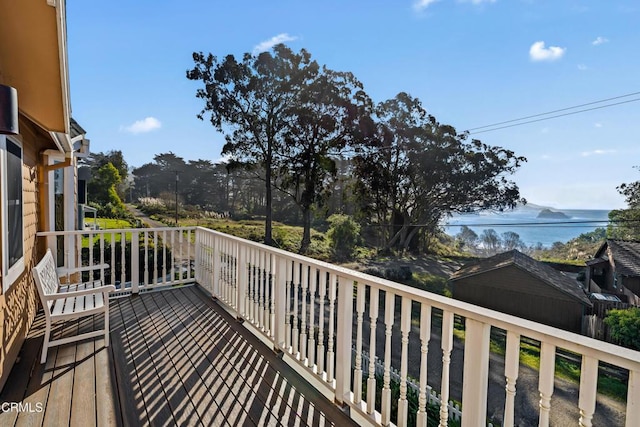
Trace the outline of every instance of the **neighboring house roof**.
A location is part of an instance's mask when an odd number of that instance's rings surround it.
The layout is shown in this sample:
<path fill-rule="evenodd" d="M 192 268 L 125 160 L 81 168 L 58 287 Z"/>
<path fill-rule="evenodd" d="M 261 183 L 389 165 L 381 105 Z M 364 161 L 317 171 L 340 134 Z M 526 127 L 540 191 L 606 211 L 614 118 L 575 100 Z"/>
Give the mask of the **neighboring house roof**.
<path fill-rule="evenodd" d="M 640 277 L 640 241 L 628 241 L 624 240 L 608 239 L 598 250 L 595 257 L 596 259 L 606 256 L 606 251 L 607 247 L 610 249 L 617 274 L 629 277 Z"/>
<path fill-rule="evenodd" d="M 516 250 L 512 250 L 488 258 L 480 259 L 464 266 L 451 276 L 451 280 L 453 281 L 514 265 L 519 268 L 525 271 L 552 287 L 578 300 L 588 306 L 592 306 L 592 304 L 582 287 L 579 283 L 556 270 L 546 264 L 536 260 Z"/>
<path fill-rule="evenodd" d="M 71 118 L 70 129 L 70 135 L 72 139 L 78 136 L 85 135 L 86 131 L 80 126 L 74 118 Z"/>

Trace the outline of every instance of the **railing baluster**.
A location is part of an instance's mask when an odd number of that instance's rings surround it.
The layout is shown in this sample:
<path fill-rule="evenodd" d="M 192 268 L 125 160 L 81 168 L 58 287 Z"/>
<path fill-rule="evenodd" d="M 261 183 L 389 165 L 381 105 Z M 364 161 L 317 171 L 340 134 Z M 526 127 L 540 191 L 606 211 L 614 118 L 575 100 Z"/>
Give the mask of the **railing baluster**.
<path fill-rule="evenodd" d="M 274 274 L 276 262 L 276 257 L 273 253 L 269 257 L 269 273 L 267 278 L 268 282 L 267 286 L 268 288 L 269 317 L 269 325 L 268 323 L 269 335 L 270 337 L 275 338 L 275 331 L 276 327 L 275 316 L 275 288 L 276 284 L 275 279 L 275 274 Z"/>
<path fill-rule="evenodd" d="M 294 357 L 299 358 L 299 340 L 298 317 L 298 290 L 300 282 L 300 270 L 302 267 L 298 262 L 294 262 L 293 279 L 293 284 L 292 282 L 294 296 L 293 301 L 293 308 L 292 331 L 292 353 Z"/>
<path fill-rule="evenodd" d="M 277 350 L 282 350 L 287 351 L 288 347 L 287 340 L 288 332 L 286 326 L 287 325 L 289 296 L 288 293 L 288 277 L 287 260 L 282 257 L 277 257 L 277 269 L 274 278 L 274 292 L 273 299 L 275 303 L 274 308 L 274 332 L 275 346 Z"/>
<path fill-rule="evenodd" d="M 318 283 L 319 291 L 319 325 L 318 329 L 317 364 L 317 375 L 323 375 L 325 368 L 325 358 L 326 356 L 324 352 L 324 322 L 325 318 L 324 313 L 325 302 L 327 287 L 327 272 L 321 269 L 319 272 L 319 279 Z"/>
<path fill-rule="evenodd" d="M 505 404 L 504 419 L 503 423 L 504 427 L 514 427 L 515 407 L 516 383 L 517 382 L 519 366 L 520 340 L 520 335 L 512 331 L 507 331 L 505 362 L 505 373 L 506 383 L 505 390 L 506 394 L 505 399 Z"/>
<path fill-rule="evenodd" d="M 154 230 L 153 233 L 153 243 L 154 241 L 153 250 L 153 261 L 154 259 L 153 266 L 153 285 L 157 285 L 158 283 L 158 272 L 159 268 L 158 259 L 158 230 Z"/>
<path fill-rule="evenodd" d="M 539 379 L 539 387 L 540 399 L 539 406 L 540 410 L 539 423 L 539 427 L 545 427 L 549 425 L 549 421 L 551 405 L 551 399 L 554 388 L 555 364 L 555 353 L 556 347 L 552 344 L 543 341 L 541 344 L 540 356 Z"/>
<path fill-rule="evenodd" d="M 421 356 L 420 371 L 419 395 L 418 400 L 418 410 L 416 418 L 416 425 L 419 427 L 427 427 L 427 414 L 426 410 L 427 406 L 427 371 L 428 344 L 430 340 L 431 330 L 431 307 L 425 303 L 421 302 L 420 327 Z"/>
<path fill-rule="evenodd" d="M 384 365 L 383 384 L 381 401 L 382 405 L 381 411 L 382 419 L 382 425 L 389 425 L 391 413 L 391 390 L 390 386 L 391 356 L 391 349 L 392 329 L 394 321 L 395 295 L 388 290 L 387 289 L 385 300 L 385 346 Z"/>
<path fill-rule="evenodd" d="M 254 276 L 253 299 L 253 321 L 256 326 L 260 327 L 260 318 L 259 295 L 259 286 L 261 275 L 259 260 L 261 254 L 259 250 L 254 251 Z"/>
<path fill-rule="evenodd" d="M 131 269 L 130 276 L 131 274 L 132 292 L 135 294 L 139 293 L 139 236 L 138 231 L 131 231 Z"/>
<path fill-rule="evenodd" d="M 327 363 L 327 382 L 332 383 L 334 379 L 335 365 L 334 345 L 335 327 L 335 309 L 336 285 L 337 277 L 335 273 L 331 272 L 329 278 L 329 325 L 328 340 Z"/>
<path fill-rule="evenodd" d="M 375 410 L 375 404 L 376 382 L 375 374 L 376 356 L 376 335 L 377 323 L 379 312 L 379 289 L 370 285 L 370 299 L 369 304 L 370 326 L 369 364 L 369 371 L 367 383 L 367 414 L 373 414 Z"/>
<path fill-rule="evenodd" d="M 291 318 L 291 297 L 292 291 L 291 286 L 293 278 L 292 277 L 293 275 L 292 270 L 294 263 L 286 259 L 282 265 L 284 272 L 282 273 L 285 283 L 285 347 L 286 351 L 293 353 L 292 345 L 291 340 L 292 331 Z"/>
<path fill-rule="evenodd" d="M 148 251 L 148 232 L 146 229 L 143 233 L 144 245 L 144 272 L 143 279 L 144 283 L 143 283 L 145 287 L 149 284 L 149 278 Z"/>
<path fill-rule="evenodd" d="M 309 271 L 309 267 L 303 264 L 301 274 L 301 283 L 302 287 L 301 296 L 301 313 L 300 317 L 301 321 L 300 336 L 300 359 L 306 366 L 307 360 L 307 307 L 308 289 Z"/>
<path fill-rule="evenodd" d="M 100 264 L 104 264 L 105 262 L 104 238 L 104 233 L 100 233 L 99 243 L 100 249 Z M 102 269 L 100 271 L 100 280 L 104 283 L 106 284 L 105 271 L 106 270 Z"/>
<path fill-rule="evenodd" d="M 309 305 L 309 324 L 308 326 L 309 330 L 307 350 L 308 366 L 313 369 L 315 362 L 315 313 L 315 298 L 318 273 L 315 267 L 310 267 L 309 282 L 309 292 L 310 296 Z"/>
<path fill-rule="evenodd" d="M 598 375 L 598 360 L 592 357 L 586 356 L 582 356 L 580 376 L 579 401 L 580 416 L 579 421 L 579 426 L 584 427 L 591 427 L 593 415 L 595 411 Z"/>
<path fill-rule="evenodd" d="M 453 335 L 454 313 L 447 311 L 443 311 L 442 318 L 442 329 L 441 346 L 443 354 L 442 364 L 440 416 L 440 421 L 439 426 L 447 427 L 448 423 L 448 407 L 449 393 L 451 352 L 453 348 Z"/>
<path fill-rule="evenodd" d="M 236 299 L 237 301 L 237 317 L 242 318 L 246 316 L 245 310 L 246 308 L 246 301 L 245 297 L 247 290 L 248 275 L 247 256 L 249 249 L 244 246 L 239 246 L 238 251 L 238 260 L 237 264 L 238 272 L 237 295 Z"/>
<path fill-rule="evenodd" d="M 177 249 L 175 242 L 175 234 L 176 234 L 175 230 L 169 230 L 170 236 L 170 246 L 171 250 L 170 265 L 170 272 L 169 283 L 172 283 L 175 279 L 176 275 L 175 274 L 175 260 Z"/>
<path fill-rule="evenodd" d="M 260 268 L 262 276 L 260 284 L 261 286 L 260 298 L 261 314 L 261 324 L 263 332 L 268 332 L 267 320 L 269 315 L 268 310 L 266 295 L 267 277 L 267 251 L 262 251 L 260 259 Z"/>
<path fill-rule="evenodd" d="M 398 403 L 398 412 L 397 416 L 398 422 L 398 426 L 406 426 L 408 421 L 407 381 L 408 369 L 408 353 L 409 335 L 411 327 L 411 310 L 412 302 L 410 298 L 403 296 L 402 298 L 401 315 L 401 341 L 402 345 L 401 362 L 400 395 Z"/>
<path fill-rule="evenodd" d="M 123 289 L 125 289 L 126 277 L 126 236 L 124 231 L 123 230 L 120 234 L 121 238 L 120 244 L 121 248 L 121 285 Z"/>
<path fill-rule="evenodd" d="M 357 287 L 356 310 L 356 350 L 355 359 L 354 382 L 354 404 L 359 405 L 362 400 L 362 357 L 363 323 L 363 317 L 365 302 L 365 284 L 361 282 L 358 282 Z"/>

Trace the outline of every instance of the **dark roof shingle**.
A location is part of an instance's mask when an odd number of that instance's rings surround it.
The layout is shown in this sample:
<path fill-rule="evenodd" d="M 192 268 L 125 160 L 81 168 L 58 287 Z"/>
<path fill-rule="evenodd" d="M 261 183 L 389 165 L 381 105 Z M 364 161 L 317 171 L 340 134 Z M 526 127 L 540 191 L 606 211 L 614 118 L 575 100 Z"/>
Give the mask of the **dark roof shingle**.
<path fill-rule="evenodd" d="M 510 265 L 514 265 L 526 271 L 533 276 L 554 288 L 578 300 L 588 306 L 592 305 L 586 293 L 578 282 L 547 265 L 528 256 L 516 250 L 512 250 L 488 258 L 480 259 L 464 266 L 451 276 L 451 280 L 456 280 L 502 268 Z"/>

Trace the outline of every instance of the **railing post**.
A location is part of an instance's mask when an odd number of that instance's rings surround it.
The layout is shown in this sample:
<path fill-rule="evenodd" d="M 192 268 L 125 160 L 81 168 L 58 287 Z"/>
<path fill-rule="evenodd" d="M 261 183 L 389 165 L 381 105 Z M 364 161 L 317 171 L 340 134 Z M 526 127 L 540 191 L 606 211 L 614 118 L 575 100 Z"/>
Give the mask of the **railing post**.
<path fill-rule="evenodd" d="M 131 270 L 132 292 L 134 294 L 139 294 L 139 275 L 140 271 L 139 266 L 139 232 L 134 230 L 131 234 Z M 123 266 L 124 269 L 124 263 Z"/>
<path fill-rule="evenodd" d="M 278 258 L 275 279 L 275 299 L 274 303 L 275 319 L 274 331 L 276 350 L 286 350 L 286 335 L 285 326 L 287 313 L 288 297 L 286 294 L 287 280 L 287 261 L 283 258 Z"/>
<path fill-rule="evenodd" d="M 629 373 L 626 418 L 626 426 L 628 427 L 640 425 L 640 371 L 634 370 L 630 370 Z"/>
<path fill-rule="evenodd" d="M 336 342 L 336 384 L 335 397 L 337 402 L 341 404 L 349 398 L 351 386 L 351 361 L 353 306 L 353 283 L 342 277 L 338 277 L 338 304 Z"/>
<path fill-rule="evenodd" d="M 468 318 L 466 318 L 465 326 L 464 364 L 462 402 L 464 410 L 462 420 L 462 426 L 465 427 L 477 426 L 481 420 L 486 420 L 487 396 L 489 361 L 489 351 L 490 325 Z"/>

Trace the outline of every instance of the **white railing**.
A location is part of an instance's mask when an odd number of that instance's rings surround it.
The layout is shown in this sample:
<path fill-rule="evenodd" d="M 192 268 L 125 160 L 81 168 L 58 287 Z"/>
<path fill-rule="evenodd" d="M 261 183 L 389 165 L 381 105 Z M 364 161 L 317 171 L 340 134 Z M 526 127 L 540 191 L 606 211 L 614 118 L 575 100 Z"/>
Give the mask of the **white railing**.
<path fill-rule="evenodd" d="M 195 273 L 193 269 L 193 260 L 195 256 L 195 228 L 151 228 L 39 232 L 38 236 L 46 239 L 47 245 L 52 251 L 61 272 L 68 274 L 78 267 L 96 267 L 92 274 L 107 284 L 116 285 L 116 295 L 123 295 L 141 292 L 155 288 L 195 282 Z"/>
<path fill-rule="evenodd" d="M 430 383 L 440 396 L 439 422 L 443 427 L 450 423 L 449 400 L 461 400 L 462 426 L 484 426 L 487 422 L 490 332 L 492 326 L 506 332 L 503 379 L 503 426 L 513 426 L 517 415 L 516 397 L 521 337 L 540 341 L 540 366 L 537 386 L 540 426 L 548 426 L 552 412 L 551 399 L 554 392 L 556 350 L 572 351 L 582 363 L 575 423 L 589 427 L 596 408 L 598 369 L 604 363 L 628 370 L 628 381 L 625 425 L 640 426 L 640 353 L 596 340 L 409 287 L 386 280 L 200 227 L 185 228 L 159 228 L 39 233 L 55 253 L 64 254 L 63 268 L 110 265 L 94 273 L 107 283 L 116 285 L 121 294 L 137 293 L 156 288 L 196 282 L 214 296 L 264 340 L 269 342 L 316 387 L 333 401 L 350 406 L 350 415 L 360 423 L 388 425 L 394 420 L 400 427 L 414 421 L 419 426 L 426 426 Z M 464 320 L 464 362 L 451 361 L 454 348 L 454 315 Z M 427 360 L 435 350 L 438 361 L 437 378 L 428 377 Z M 417 378 L 418 400 L 415 409 L 410 408 L 410 377 Z M 374 363 L 365 363 L 365 354 L 382 362 L 381 377 Z M 455 376 L 461 377 L 461 392 L 455 391 Z M 64 240 L 64 251 L 55 251 Z M 376 393 L 381 403 L 376 405 Z"/>
<path fill-rule="evenodd" d="M 640 425 L 640 353 L 579 335 L 412 288 L 383 279 L 202 228 L 196 228 L 196 280 L 238 316 L 250 324 L 303 371 L 338 403 L 350 406 L 352 418 L 378 425 L 389 425 L 392 418 L 392 361 L 399 365 L 399 394 L 395 418 L 398 425 L 406 425 L 409 418 L 407 394 L 410 356 L 413 370 L 418 372 L 419 397 L 415 417 L 417 426 L 426 426 L 428 397 L 427 358 L 432 334 L 437 333 L 439 346 L 436 350 L 442 357 L 439 422 L 442 427 L 449 423 L 451 357 L 454 341 L 454 315 L 464 319 L 464 363 L 462 369 L 462 426 L 486 426 L 491 326 L 506 331 L 503 426 L 513 426 L 516 412 L 515 398 L 518 375 L 521 337 L 540 341 L 539 396 L 539 426 L 549 426 L 554 388 L 556 350 L 562 349 L 574 353 L 581 362 L 577 424 L 590 427 L 596 406 L 598 371 L 603 362 L 629 371 L 625 423 L 628 427 Z M 375 404 L 377 381 L 375 364 L 369 364 L 367 372 L 363 363 L 363 355 L 366 350 L 371 357 L 383 360 L 381 406 Z M 350 353 L 355 345 L 355 359 Z"/>

